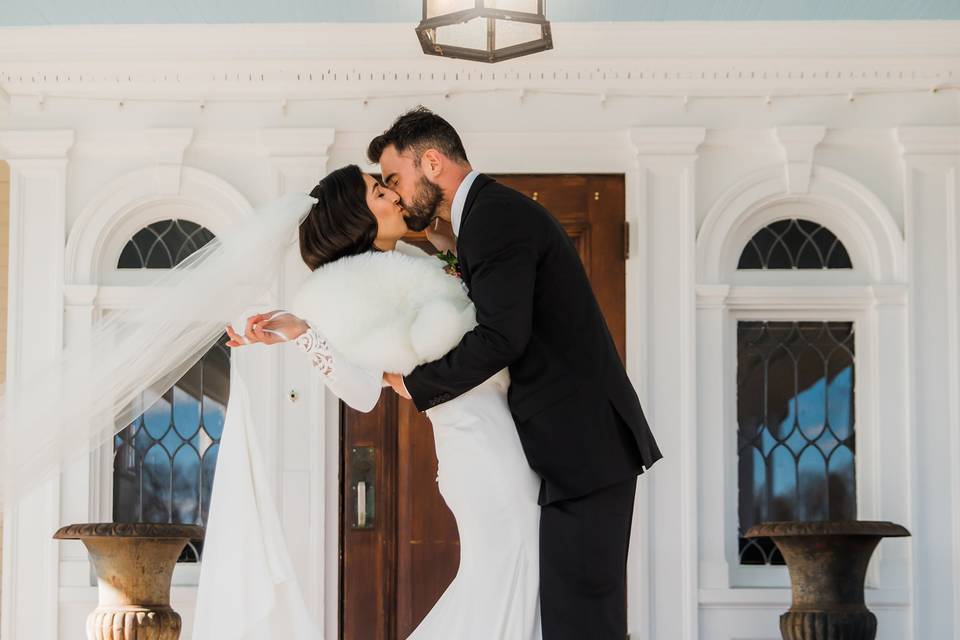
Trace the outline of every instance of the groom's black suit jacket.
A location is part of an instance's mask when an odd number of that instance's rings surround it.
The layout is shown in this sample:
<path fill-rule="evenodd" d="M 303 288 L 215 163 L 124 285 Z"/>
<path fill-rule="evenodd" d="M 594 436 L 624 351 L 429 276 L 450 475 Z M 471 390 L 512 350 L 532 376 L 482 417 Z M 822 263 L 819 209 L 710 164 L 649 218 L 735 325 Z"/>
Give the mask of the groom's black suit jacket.
<path fill-rule="evenodd" d="M 529 465 L 543 478 L 540 504 L 581 496 L 635 476 L 662 457 L 616 349 L 576 249 L 558 222 L 540 204 L 484 175 L 478 176 L 467 194 L 457 245 L 463 279 L 476 306 L 478 326 L 465 335 L 459 345 L 439 360 L 418 367 L 403 380 L 418 409 L 422 411 L 452 399 L 477 386 L 508 365 L 511 378 L 509 403 Z"/>

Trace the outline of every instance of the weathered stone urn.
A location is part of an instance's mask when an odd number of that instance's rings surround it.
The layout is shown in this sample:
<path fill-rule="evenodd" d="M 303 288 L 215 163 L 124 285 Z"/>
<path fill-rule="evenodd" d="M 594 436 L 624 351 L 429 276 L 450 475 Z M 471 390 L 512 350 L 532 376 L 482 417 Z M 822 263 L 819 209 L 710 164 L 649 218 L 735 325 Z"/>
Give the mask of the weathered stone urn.
<path fill-rule="evenodd" d="M 98 607 L 88 616 L 86 631 L 88 640 L 178 640 L 181 633 L 181 616 L 170 607 L 170 590 L 173 571 L 178 557 L 189 540 L 203 538 L 203 528 L 198 526 L 169 524 L 104 523 L 100 524 L 78 524 L 62 527 L 54 536 L 55 540 L 82 540 L 90 555 L 97 575 L 99 596 Z"/>
<path fill-rule="evenodd" d="M 864 597 L 864 581 L 870 558 L 882 538 L 910 536 L 909 531 L 895 523 L 868 521 L 840 521 L 836 522 L 768 522 L 751 527 L 745 535 L 749 538 L 766 537 L 773 539 L 787 563 L 792 587 L 792 607 L 779 618 L 783 640 L 874 640 L 877 632 L 877 618 L 866 607 Z"/>

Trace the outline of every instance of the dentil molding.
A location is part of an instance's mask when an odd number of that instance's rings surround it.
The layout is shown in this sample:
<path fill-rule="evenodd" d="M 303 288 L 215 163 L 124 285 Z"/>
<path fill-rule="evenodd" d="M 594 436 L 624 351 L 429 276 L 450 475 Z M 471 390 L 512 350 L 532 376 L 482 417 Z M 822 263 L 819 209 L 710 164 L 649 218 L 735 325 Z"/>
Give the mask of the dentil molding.
<path fill-rule="evenodd" d="M 436 91 L 444 95 L 473 89 L 528 91 L 564 90 L 624 92 L 654 91 L 704 93 L 831 90 L 845 92 L 865 87 L 927 90 L 954 85 L 960 80 L 960 27 L 951 22 L 891 21 L 877 24 L 852 22 L 687 24 L 683 23 L 565 23 L 555 25 L 556 50 L 492 66 L 424 56 L 409 25 L 378 24 L 360 25 L 129 25 L 0 29 L 0 86 L 15 102 L 27 96 L 41 102 L 43 94 L 78 97 L 212 99 L 288 98 L 301 99 L 318 96 Z"/>

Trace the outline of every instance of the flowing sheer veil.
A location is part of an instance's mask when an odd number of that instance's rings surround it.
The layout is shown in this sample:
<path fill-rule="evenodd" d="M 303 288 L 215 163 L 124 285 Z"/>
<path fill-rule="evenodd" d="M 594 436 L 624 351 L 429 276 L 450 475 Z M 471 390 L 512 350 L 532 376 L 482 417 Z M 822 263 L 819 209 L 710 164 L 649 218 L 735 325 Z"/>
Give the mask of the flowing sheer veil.
<path fill-rule="evenodd" d="M 11 508 L 41 482 L 55 477 L 70 460 L 107 442 L 171 388 L 219 339 L 227 322 L 235 321 L 251 304 L 263 299 L 273 286 L 285 254 L 295 240 L 295 230 L 317 199 L 297 192 L 271 201 L 152 282 L 152 298 L 144 305 L 115 311 L 92 327 L 89 338 L 69 345 L 57 358 L 3 389 L 0 410 L 0 496 L 4 508 Z M 315 639 L 293 575 L 268 482 L 261 467 L 255 427 L 251 420 L 245 383 L 234 374 L 208 520 L 207 544 L 201 571 L 200 600 L 206 614 L 198 619 L 196 640 L 282 637 Z M 275 635 L 269 617 L 280 614 L 289 630 L 283 635 Z M 231 581 L 235 590 L 220 598 L 213 589 Z M 242 622 L 220 630 L 224 615 L 242 618 Z M 215 637 L 211 620 L 219 618 Z M 249 603 L 244 617 L 236 614 Z M 231 595 L 242 600 L 226 601 Z"/>

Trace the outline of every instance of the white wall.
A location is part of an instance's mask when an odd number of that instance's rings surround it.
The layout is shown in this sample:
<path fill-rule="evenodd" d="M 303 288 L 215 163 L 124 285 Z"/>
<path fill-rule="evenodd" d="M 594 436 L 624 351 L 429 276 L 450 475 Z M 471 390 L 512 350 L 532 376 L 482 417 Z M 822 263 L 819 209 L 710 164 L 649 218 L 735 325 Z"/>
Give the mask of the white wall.
<path fill-rule="evenodd" d="M 868 602 L 881 620 L 880 640 L 960 638 L 960 587 L 953 576 L 960 559 L 960 474 L 952 463 L 960 452 L 957 319 L 957 163 L 960 156 L 960 101 L 949 85 L 960 72 L 960 29 L 948 23 L 760 25 L 556 25 L 556 51 L 495 67 L 423 58 L 408 26 L 287 26 L 13 30 L 0 35 L 0 86 L 11 96 L 0 116 L 0 159 L 9 159 L 12 173 L 11 248 L 11 347 L 38 323 L 37 343 L 8 358 L 40 357 L 57 347 L 61 314 L 67 340 L 111 300 L 110 273 L 97 272 L 96 240 L 146 214 L 142 206 L 124 214 L 124 201 L 159 201 L 186 193 L 202 223 L 227 223 L 240 203 L 258 204 L 287 189 L 306 189 L 329 167 L 362 160 L 366 142 L 403 110 L 420 102 L 438 110 L 461 131 L 474 166 L 493 173 L 624 173 L 632 249 L 627 271 L 628 365 L 666 458 L 641 480 L 630 564 L 631 637 L 643 640 L 773 640 L 790 596 L 782 569 L 746 576 L 729 556 L 736 514 L 735 457 L 731 457 L 730 325 L 738 317 L 837 317 L 857 321 L 858 502 L 863 519 L 891 519 L 912 528 L 914 539 L 884 542 L 870 572 Z M 257 408 L 280 425 L 269 446 L 290 541 L 316 614 L 325 620 L 328 638 L 336 638 L 336 411 L 295 356 L 241 362 L 268 382 Z M 94 456 L 7 519 L 4 549 L 3 640 L 81 639 L 84 618 L 96 600 L 82 548 L 46 541 L 58 524 L 108 518 L 103 494 L 111 484 Z M 779 206 L 805 207 L 831 227 L 859 259 L 855 273 L 824 280 L 821 273 L 758 281 L 731 272 L 729 257 L 739 239 L 777 214 Z M 190 623 L 192 588 L 175 589 L 175 605 Z M 294 257 L 275 298 L 288 296 L 300 274 Z M 56 268 L 65 261 L 63 295 L 36 296 L 38 285 L 60 291 Z M 293 405 L 285 398 L 294 387 L 306 401 Z M 49 263 L 69 234 L 69 252 Z"/>

